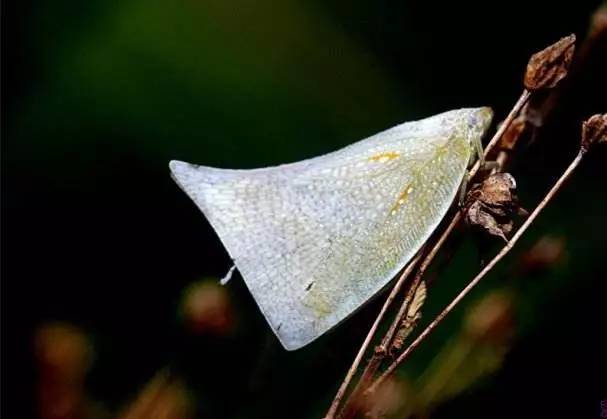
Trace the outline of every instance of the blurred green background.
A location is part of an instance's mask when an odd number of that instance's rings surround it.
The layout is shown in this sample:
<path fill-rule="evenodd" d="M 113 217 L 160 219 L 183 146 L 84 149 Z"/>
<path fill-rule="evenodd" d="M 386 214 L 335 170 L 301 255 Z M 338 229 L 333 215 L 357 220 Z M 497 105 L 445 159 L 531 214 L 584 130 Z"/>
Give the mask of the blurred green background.
<path fill-rule="evenodd" d="M 3 417 L 191 417 L 214 418 L 320 417 L 324 413 L 382 301 L 374 301 L 333 332 L 300 351 L 286 353 L 271 333 L 238 274 L 225 289 L 213 285 L 230 267 L 230 259 L 204 217 L 170 179 L 167 165 L 170 158 L 228 168 L 250 168 L 299 160 L 331 151 L 393 125 L 459 107 L 491 105 L 501 121 L 518 96 L 528 55 L 573 32 L 583 44 L 600 2 L 580 1 L 559 6 L 552 1 L 493 3 L 313 0 L 255 1 L 27 1 L 3 3 L 2 38 L 2 408 Z M 394 417 L 428 414 L 438 418 L 481 417 L 600 417 L 600 402 L 607 397 L 605 294 L 607 233 L 606 149 L 596 149 L 508 258 L 410 359 L 385 397 Z M 586 50 L 583 65 L 561 92 L 556 109 L 532 141 L 520 145 L 512 171 L 518 181 L 523 207 L 532 208 L 577 152 L 580 121 L 607 108 L 605 37 Z M 425 324 L 479 268 L 473 242 L 465 233 L 451 265 L 435 274 L 424 313 Z M 547 243 L 552 260 L 531 269 L 529 260 Z M 477 332 L 483 321 L 497 312 L 497 334 Z"/>

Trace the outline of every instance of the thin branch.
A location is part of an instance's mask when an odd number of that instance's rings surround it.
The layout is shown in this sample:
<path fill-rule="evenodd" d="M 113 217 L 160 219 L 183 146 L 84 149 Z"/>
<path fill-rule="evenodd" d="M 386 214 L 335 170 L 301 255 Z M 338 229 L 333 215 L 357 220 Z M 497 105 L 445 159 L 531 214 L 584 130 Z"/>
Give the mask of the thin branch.
<path fill-rule="evenodd" d="M 492 150 L 497 144 L 507 129 L 529 99 L 531 94 L 530 90 L 524 89 L 519 98 L 509 113 L 485 148 L 484 153 L 484 157 L 487 157 Z M 480 168 L 480 161 L 477 161 L 470 171 L 469 176 L 473 178 Z"/>
<path fill-rule="evenodd" d="M 398 326 L 407 310 L 409 304 L 425 272 L 432 262 L 440 249 L 446 241 L 448 237 L 459 223 L 463 216 L 462 211 L 458 211 L 453 217 L 451 221 L 422 263 L 415 277 L 410 286 L 406 297 L 399 311 L 399 312 L 387 334 L 388 340 L 387 345 L 389 344 Z M 530 91 L 524 90 L 504 121 L 494 135 L 485 148 L 483 155 L 485 158 L 490 154 L 512 122 L 519 113 L 530 97 Z M 470 171 L 469 177 L 473 178 L 480 168 L 480 161 L 477 161 Z"/>
<path fill-rule="evenodd" d="M 405 299 L 402 304 L 390 327 L 384 336 L 381 343 L 376 349 L 364 370 L 359 381 L 344 405 L 343 410 L 343 418 L 350 418 L 355 412 L 350 409 L 352 402 L 362 390 L 364 390 L 372 380 L 380 365 L 387 355 L 389 346 L 400 323 L 400 320 L 406 311 L 411 300 L 424 273 L 436 254 L 448 237 L 450 233 L 457 225 L 461 219 L 459 210 L 430 252 L 426 256 L 419 268 L 413 281 L 409 286 Z"/>
<path fill-rule="evenodd" d="M 407 348 L 368 389 L 366 393 L 371 393 L 388 377 L 392 374 L 401 363 L 407 359 L 410 355 L 457 305 L 493 268 L 503 257 L 507 255 L 528 228 L 535 220 L 548 203 L 549 203 L 579 165 L 585 153 L 583 147 L 569 166 L 550 190 L 511 239 L 489 263 L 485 267 L 445 308 Z"/>
<path fill-rule="evenodd" d="M 368 333 L 342 383 L 324 419 L 334 418 L 340 403 L 351 381 L 354 376 L 367 349 L 381 321 L 392 302 L 396 297 L 402 286 L 421 258 L 422 252 L 418 252 L 414 259 L 408 265 L 404 271 L 403 271 L 384 304 Z"/>
<path fill-rule="evenodd" d="M 451 221 L 422 263 L 418 272 L 401 307 L 390 328 L 382 340 L 379 349 L 375 351 L 371 359 L 368 363 L 357 385 L 345 403 L 343 410 L 347 414 L 347 409 L 356 394 L 365 387 L 377 371 L 387 352 L 388 347 L 414 293 L 425 271 L 449 236 L 462 219 L 462 214 L 459 210 L 453 217 Z M 388 308 L 398 293 L 405 280 L 410 274 L 416 263 L 409 265 L 400 277 L 366 337 L 355 359 L 339 389 L 324 419 L 334 419 L 340 403 L 351 381 L 354 376 L 379 324 Z M 525 88 L 509 113 L 485 148 L 483 155 L 487 157 L 530 97 L 530 92 Z M 477 161 L 469 172 L 470 179 L 479 171 L 481 162 Z"/>
<path fill-rule="evenodd" d="M 398 314 L 386 335 L 388 338 L 386 343 L 386 347 L 390 342 L 407 309 L 410 302 L 425 272 L 432 262 L 440 249 L 446 241 L 448 237 L 459 223 L 464 215 L 459 210 L 453 217 L 451 221 L 422 263 L 415 277 L 410 286 L 406 297 L 400 309 Z M 530 91 L 524 90 L 508 115 L 485 148 L 483 155 L 486 158 L 499 141 L 512 122 L 516 117 L 530 97 Z M 469 177 L 473 178 L 480 168 L 481 161 L 477 161 L 470 171 Z"/>
<path fill-rule="evenodd" d="M 531 92 L 553 88 L 560 80 L 566 76 L 575 50 L 575 35 L 570 35 L 532 55 L 528 63 L 525 74 L 525 89 L 509 114 L 486 147 L 483 156 L 487 156 L 495 146 L 529 99 Z M 355 390 L 351 393 L 342 410 L 342 414 L 352 413 L 347 408 L 362 386 L 368 376 L 373 375 L 387 353 L 386 349 L 398 327 L 402 316 L 406 311 L 419 281 L 414 281 L 392 325 L 373 356 Z M 333 419 L 341 401 L 353 376 L 354 376 L 366 349 L 381 319 L 377 318 L 374 327 L 370 332 L 338 392 L 326 417 Z M 457 212 L 439 240 L 424 261 L 422 271 L 417 278 L 421 279 L 423 272 L 433 259 L 438 250 L 463 217 L 461 212 Z M 469 176 L 471 179 L 479 170 L 483 162 L 481 158 L 470 171 Z M 399 280 L 399 285 L 404 280 L 402 276 Z M 388 307 L 388 301 L 384 307 Z M 381 316 L 386 312 L 382 311 Z"/>

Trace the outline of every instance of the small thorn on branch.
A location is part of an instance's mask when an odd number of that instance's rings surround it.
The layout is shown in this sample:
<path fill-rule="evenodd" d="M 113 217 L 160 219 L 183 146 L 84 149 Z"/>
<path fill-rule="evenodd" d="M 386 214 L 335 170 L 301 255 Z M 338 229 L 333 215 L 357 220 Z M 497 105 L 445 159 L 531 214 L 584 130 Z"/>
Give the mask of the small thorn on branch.
<path fill-rule="evenodd" d="M 567 74 L 574 54 L 576 37 L 572 34 L 551 45 L 543 50 L 532 55 L 528 63 L 524 79 L 524 85 L 528 90 L 533 91 L 547 89 L 555 87 Z"/>

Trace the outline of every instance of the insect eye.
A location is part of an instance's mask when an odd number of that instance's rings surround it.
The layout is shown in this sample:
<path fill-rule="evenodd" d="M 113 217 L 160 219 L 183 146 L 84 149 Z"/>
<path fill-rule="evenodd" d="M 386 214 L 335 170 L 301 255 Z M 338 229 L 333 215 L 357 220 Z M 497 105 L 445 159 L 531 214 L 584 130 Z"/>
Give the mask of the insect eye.
<path fill-rule="evenodd" d="M 476 115 L 471 115 L 468 120 L 468 127 L 470 128 L 474 128 L 479 122 L 479 121 Z"/>

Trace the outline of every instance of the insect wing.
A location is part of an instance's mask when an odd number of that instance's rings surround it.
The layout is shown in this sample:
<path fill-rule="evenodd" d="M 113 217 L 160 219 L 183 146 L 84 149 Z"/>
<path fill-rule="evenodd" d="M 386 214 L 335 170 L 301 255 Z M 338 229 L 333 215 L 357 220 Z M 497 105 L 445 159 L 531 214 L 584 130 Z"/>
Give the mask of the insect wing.
<path fill-rule="evenodd" d="M 203 211 L 225 246 L 267 320 L 285 348 L 291 350 L 304 346 L 346 318 L 382 289 L 411 258 L 439 223 L 450 205 L 463 177 L 471 152 L 469 140 L 457 137 L 461 120 L 447 113 L 420 121 L 403 124 L 332 153 L 296 163 L 263 169 L 245 170 L 217 169 L 173 161 L 170 165 L 175 180 Z"/>

